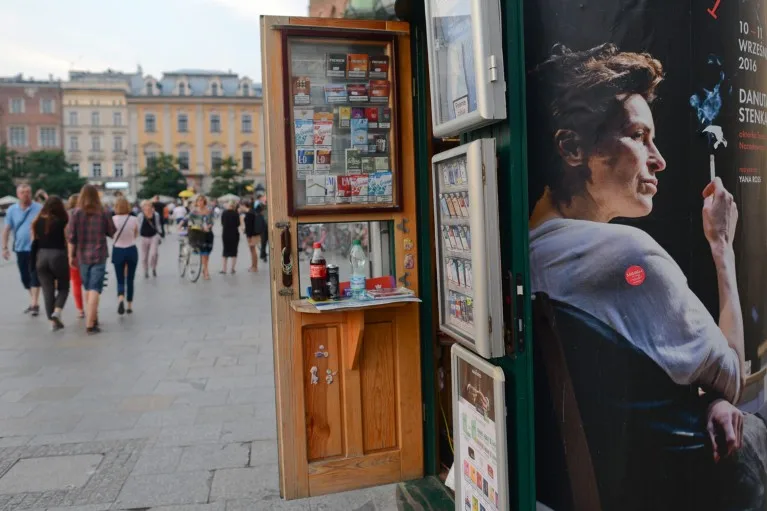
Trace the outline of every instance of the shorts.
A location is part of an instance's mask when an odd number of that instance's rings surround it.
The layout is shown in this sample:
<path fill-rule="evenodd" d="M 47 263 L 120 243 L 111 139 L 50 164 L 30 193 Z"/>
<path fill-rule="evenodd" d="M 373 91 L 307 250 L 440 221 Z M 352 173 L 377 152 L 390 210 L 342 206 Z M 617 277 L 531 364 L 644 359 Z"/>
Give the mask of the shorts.
<path fill-rule="evenodd" d="M 104 281 L 106 273 L 106 263 L 98 263 L 96 264 L 80 264 L 79 266 L 83 287 L 87 291 L 95 291 L 100 294 L 102 292 L 104 285 Z"/>
<path fill-rule="evenodd" d="M 176 225 L 178 225 L 182 223 L 184 219 L 185 218 L 176 218 L 175 221 Z"/>
<path fill-rule="evenodd" d="M 40 286 L 36 270 L 31 267 L 31 251 L 20 251 L 16 253 L 16 259 L 22 283 L 25 289 L 29 290 L 31 288 L 39 288 Z"/>

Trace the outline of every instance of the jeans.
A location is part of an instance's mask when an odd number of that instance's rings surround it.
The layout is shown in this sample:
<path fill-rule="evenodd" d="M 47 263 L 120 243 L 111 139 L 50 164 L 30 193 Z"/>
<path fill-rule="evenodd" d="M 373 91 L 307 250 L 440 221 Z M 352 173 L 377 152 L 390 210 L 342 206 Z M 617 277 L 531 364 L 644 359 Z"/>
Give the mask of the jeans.
<path fill-rule="evenodd" d="M 117 292 L 118 296 L 125 296 L 128 303 L 133 302 L 134 290 L 134 284 L 136 269 L 137 269 L 139 256 L 136 245 L 124 248 L 114 247 L 112 254 L 112 260 L 115 270 L 115 276 L 117 280 Z"/>
<path fill-rule="evenodd" d="M 106 273 L 106 263 L 97 263 L 95 264 L 80 264 L 80 272 L 84 289 L 87 291 L 95 291 L 100 294 L 102 292 L 104 284 L 104 280 Z"/>
<path fill-rule="evenodd" d="M 37 264 L 36 268 L 42 290 L 47 317 L 51 319 L 53 313 L 56 308 L 63 309 L 69 293 L 70 283 L 70 274 L 67 254 L 66 250 L 60 249 L 40 249 L 37 254 Z"/>
<path fill-rule="evenodd" d="M 36 270 L 30 267 L 31 261 L 31 251 L 20 251 L 16 253 L 17 264 L 22 283 L 25 289 L 36 288 L 40 287 L 40 282 L 39 282 Z"/>
<path fill-rule="evenodd" d="M 156 270 L 158 259 L 158 251 L 161 238 L 158 234 L 150 238 L 144 237 L 140 237 L 141 249 L 141 257 L 145 273 L 147 273 L 150 267 L 154 270 Z"/>

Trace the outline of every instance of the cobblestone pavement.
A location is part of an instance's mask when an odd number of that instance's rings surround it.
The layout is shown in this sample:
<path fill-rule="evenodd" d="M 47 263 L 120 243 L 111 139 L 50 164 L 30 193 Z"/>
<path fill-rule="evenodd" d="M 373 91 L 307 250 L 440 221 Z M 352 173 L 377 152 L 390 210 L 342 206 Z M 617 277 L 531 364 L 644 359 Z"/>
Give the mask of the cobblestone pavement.
<path fill-rule="evenodd" d="M 246 260 L 241 258 L 237 275 L 219 275 L 221 246 L 218 239 L 211 262 L 212 280 L 193 284 L 177 278 L 175 264 L 177 249 L 175 234 L 161 246 L 159 276 L 145 280 L 139 269 L 133 315 L 118 316 L 113 269 L 99 309 L 103 334 L 86 337 L 83 321 L 77 319 L 71 295 L 64 312 L 65 330 L 53 334 L 45 317 L 25 317 L 26 299 L 13 263 L 0 265 L 0 506 L 0 510 L 103 511 L 116 509 L 178 511 L 310 510 L 396 510 L 394 485 L 286 503 L 279 498 L 268 273 L 249 274 Z M 243 243 L 239 254 L 246 255 Z"/>

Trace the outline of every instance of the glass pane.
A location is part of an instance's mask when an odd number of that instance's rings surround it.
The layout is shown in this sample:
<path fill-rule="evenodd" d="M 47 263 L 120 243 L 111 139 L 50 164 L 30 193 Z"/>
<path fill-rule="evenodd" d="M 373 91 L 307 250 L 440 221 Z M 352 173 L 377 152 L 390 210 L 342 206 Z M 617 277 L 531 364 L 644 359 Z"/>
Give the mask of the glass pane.
<path fill-rule="evenodd" d="M 290 39 L 289 47 L 292 133 L 293 157 L 292 179 L 295 209 L 326 209 L 327 205 L 348 205 L 356 207 L 392 207 L 395 201 L 396 155 L 392 101 L 390 43 Z"/>
<path fill-rule="evenodd" d="M 324 256 L 328 264 L 336 264 L 339 268 L 339 282 L 347 282 L 351 274 L 351 267 L 349 256 L 353 240 L 359 239 L 368 259 L 368 278 L 374 278 L 394 275 L 393 246 L 393 221 L 373 221 L 371 222 L 322 223 L 298 224 L 299 286 L 302 297 L 307 297 L 307 289 L 311 284 L 309 273 L 310 261 L 313 251 L 313 243 L 318 242 L 322 243 Z"/>
<path fill-rule="evenodd" d="M 472 33 L 471 0 L 460 0 L 442 1 L 430 0 L 432 17 L 431 21 L 434 41 L 432 58 L 435 64 L 437 79 L 438 112 L 440 121 L 444 123 L 477 110 L 477 96 Z"/>

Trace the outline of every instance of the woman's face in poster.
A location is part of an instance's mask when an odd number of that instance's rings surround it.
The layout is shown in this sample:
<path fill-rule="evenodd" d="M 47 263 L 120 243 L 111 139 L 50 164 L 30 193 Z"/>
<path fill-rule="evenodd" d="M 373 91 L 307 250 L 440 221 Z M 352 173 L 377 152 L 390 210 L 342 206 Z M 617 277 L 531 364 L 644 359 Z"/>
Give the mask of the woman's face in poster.
<path fill-rule="evenodd" d="M 655 130 L 653 116 L 647 101 L 640 95 L 633 95 L 623 102 L 623 116 L 606 135 L 595 150 L 589 155 L 587 163 L 591 173 L 591 179 L 586 185 L 587 191 L 605 217 L 610 219 L 618 217 L 633 218 L 646 216 L 652 211 L 654 195 L 658 192 L 658 181 L 656 174 L 664 170 L 667 165 L 654 142 Z"/>

